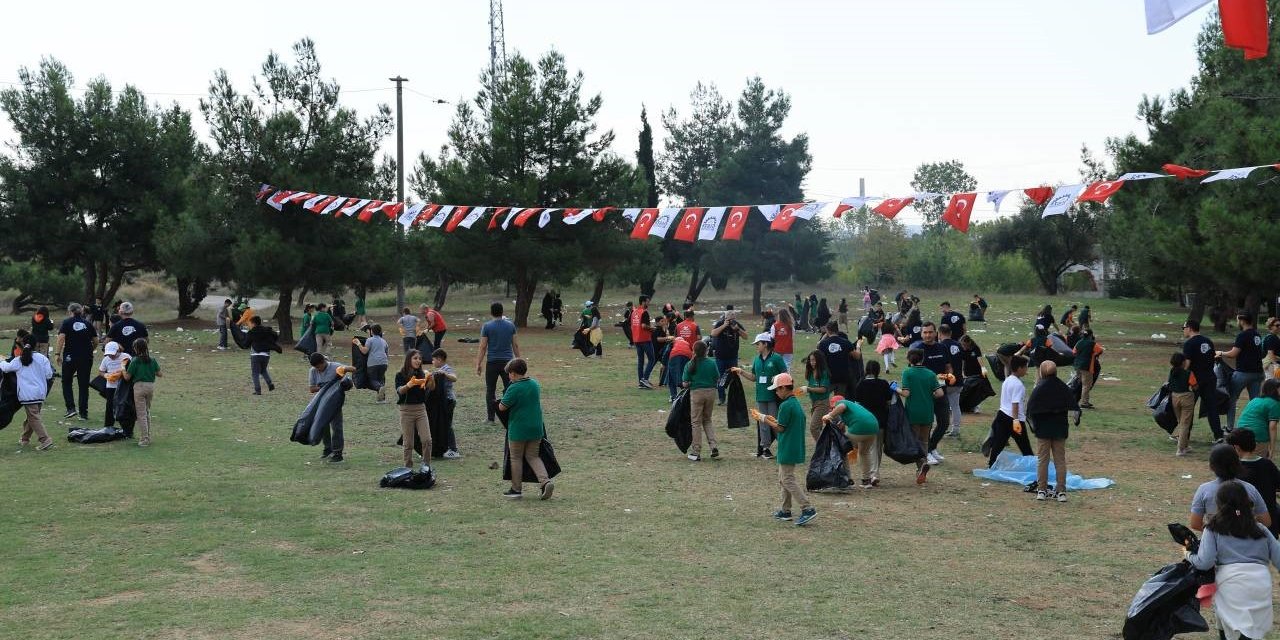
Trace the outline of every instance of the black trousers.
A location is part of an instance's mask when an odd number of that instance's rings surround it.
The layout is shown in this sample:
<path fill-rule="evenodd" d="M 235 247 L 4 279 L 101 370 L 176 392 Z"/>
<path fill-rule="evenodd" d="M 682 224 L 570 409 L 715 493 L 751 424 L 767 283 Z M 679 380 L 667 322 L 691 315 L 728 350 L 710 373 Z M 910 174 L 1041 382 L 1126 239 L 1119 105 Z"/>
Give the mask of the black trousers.
<path fill-rule="evenodd" d="M 1203 378 L 1200 371 L 1195 373 L 1198 381 L 1211 381 L 1212 383 L 1201 382 L 1196 389 L 1197 398 L 1201 408 L 1205 410 L 1211 431 L 1215 440 L 1224 437 L 1221 422 L 1221 417 L 1217 409 L 1216 383 L 1217 377 L 1212 373 L 1204 373 Z"/>
<path fill-rule="evenodd" d="M 61 372 L 62 380 L 62 391 L 68 413 L 77 409 L 81 418 L 88 419 L 88 393 L 92 362 L 88 357 L 78 361 L 64 362 Z M 73 376 L 78 384 L 78 406 L 72 390 Z"/>
<path fill-rule="evenodd" d="M 928 444 L 930 452 L 935 450 L 948 430 L 950 423 L 950 406 L 948 400 L 945 395 L 941 398 L 935 398 L 934 403 L 935 425 L 930 435 Z M 1025 435 L 1021 436 L 1025 439 Z"/>
<path fill-rule="evenodd" d="M 1022 434 L 1013 433 L 1013 419 L 1002 412 L 998 411 L 992 423 L 991 447 L 988 464 L 989 468 L 993 466 L 998 456 L 1008 444 L 1010 438 L 1014 439 L 1022 456 L 1028 456 L 1034 454 L 1030 444 L 1028 432 L 1029 428 L 1024 422 Z"/>
<path fill-rule="evenodd" d="M 106 406 L 105 409 L 104 426 L 109 427 L 115 426 L 114 405 L 114 401 L 117 389 L 108 387 L 106 390 L 105 399 Z"/>
<path fill-rule="evenodd" d="M 433 349 L 437 350 L 441 348 L 443 344 L 445 335 L 448 331 L 437 331 L 439 332 L 434 332 Z M 425 360 L 430 360 L 430 354 L 426 354 Z"/>
<path fill-rule="evenodd" d="M 496 412 L 498 401 L 496 397 L 497 379 L 502 379 L 504 393 L 510 383 L 509 375 L 504 371 L 507 361 L 495 360 L 486 362 L 485 373 L 486 395 L 487 419 L 491 422 L 496 421 Z"/>

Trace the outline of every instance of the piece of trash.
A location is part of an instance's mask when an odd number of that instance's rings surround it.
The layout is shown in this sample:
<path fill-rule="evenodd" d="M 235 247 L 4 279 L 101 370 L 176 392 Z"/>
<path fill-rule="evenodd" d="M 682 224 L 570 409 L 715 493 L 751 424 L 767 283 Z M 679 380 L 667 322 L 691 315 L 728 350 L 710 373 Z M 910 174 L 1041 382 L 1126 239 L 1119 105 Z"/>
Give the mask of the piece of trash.
<path fill-rule="evenodd" d="M 241 443 L 245 443 L 248 441 L 241 439 L 237 438 L 236 441 L 237 442 Z"/>
<path fill-rule="evenodd" d="M 211 421 L 219 421 L 222 419 L 219 417 L 215 417 L 211 418 Z"/>
<path fill-rule="evenodd" d="M 1105 376 L 1101 378 L 1104 381 L 1110 381 L 1108 382 L 1121 381 L 1119 380 L 1121 379 L 1110 376 Z"/>
<path fill-rule="evenodd" d="M 495 470 L 499 468 L 499 464 L 495 461 L 490 463 L 489 468 L 491 470 Z"/>
<path fill-rule="evenodd" d="M 627 508 L 623 510 L 625 511 L 623 512 L 627 513 L 631 513 L 632 511 L 631 509 Z"/>
<path fill-rule="evenodd" d="M 732 501 L 733 499 L 732 495 L 726 495 L 725 498 L 727 500 Z"/>
<path fill-rule="evenodd" d="M 1125 335 L 1125 332 L 1121 331 L 1116 331 L 1117 335 Z"/>
<path fill-rule="evenodd" d="M 1192 479 L 1193 476 L 1190 474 L 1186 474 L 1181 476 L 1182 479 Z"/>
<path fill-rule="evenodd" d="M 182 332 L 186 331 L 181 327 L 179 327 L 175 329 L 178 332 Z"/>
<path fill-rule="evenodd" d="M 987 487 L 991 486 L 991 483 L 981 483 L 980 487 Z"/>
<path fill-rule="evenodd" d="M 352 553 L 354 555 L 359 555 L 364 553 L 364 551 L 362 550 L 353 550 Z"/>

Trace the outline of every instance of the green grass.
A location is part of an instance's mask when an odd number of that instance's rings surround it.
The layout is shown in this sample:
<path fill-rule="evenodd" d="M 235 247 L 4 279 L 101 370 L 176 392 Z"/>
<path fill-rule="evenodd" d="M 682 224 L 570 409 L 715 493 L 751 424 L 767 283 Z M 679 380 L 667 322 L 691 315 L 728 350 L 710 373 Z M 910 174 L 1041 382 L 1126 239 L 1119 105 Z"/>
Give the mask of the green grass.
<path fill-rule="evenodd" d="M 992 414 L 966 417 L 963 439 L 943 442 L 948 461 L 917 488 L 907 467 L 890 465 L 878 490 L 815 497 L 820 516 L 808 530 L 776 523 L 769 516 L 778 499 L 775 465 L 755 460 L 753 430 L 720 430 L 724 459 L 695 465 L 684 460 L 663 432 L 666 393 L 634 390 L 634 356 L 617 330 L 609 331 L 604 361 L 584 360 L 568 348 L 568 331 L 523 330 L 519 336 L 544 394 L 549 431 L 565 469 L 553 500 L 509 502 L 500 497 L 501 433 L 483 422 L 482 381 L 474 375 L 475 346 L 453 341 L 475 333 L 488 296 L 471 293 L 450 298 L 448 348 L 462 374 L 456 424 L 464 461 L 437 463 L 441 485 L 425 493 L 378 489 L 379 476 L 400 463 L 395 407 L 373 404 L 371 392 L 350 393 L 346 411 L 348 462 L 336 468 L 319 462 L 319 449 L 289 442 L 287 432 L 306 399 L 305 366 L 294 351 L 272 359 L 278 391 L 262 397 L 249 396 L 247 354 L 210 352 L 217 336 L 194 325 L 158 324 L 153 344 L 166 374 L 157 386 L 152 448 L 123 443 L 83 446 L 63 442 L 59 391 L 45 413 L 59 446 L 47 453 L 17 452 L 18 423 L 0 434 L 0 636 L 16 638 L 667 638 L 1117 638 L 1129 600 L 1150 571 L 1178 557 L 1163 525 L 1183 518 L 1195 486 L 1206 479 L 1207 427 L 1197 425 L 1195 456 L 1180 460 L 1143 407 L 1179 337 L 1180 310 L 1163 302 L 1092 300 L 1108 378 L 1094 390 L 1098 407 L 1068 441 L 1069 467 L 1087 477 L 1114 477 L 1116 488 L 1073 494 L 1069 504 L 1037 504 L 1013 485 L 985 485 L 969 473 L 982 462 L 975 450 Z M 978 338 L 983 347 L 1023 335 L 1041 298 L 999 295 Z M 0 335 L 11 335 L 20 319 L 0 318 Z M 393 309 L 379 308 L 371 315 L 390 327 Z M 584 294 L 564 294 L 571 318 Z M 800 336 L 795 351 L 813 347 L 813 336 Z M 709 303 L 748 301 L 717 293 Z M 773 300 L 791 295 L 780 287 L 765 292 Z M 143 320 L 173 312 L 141 309 Z"/>

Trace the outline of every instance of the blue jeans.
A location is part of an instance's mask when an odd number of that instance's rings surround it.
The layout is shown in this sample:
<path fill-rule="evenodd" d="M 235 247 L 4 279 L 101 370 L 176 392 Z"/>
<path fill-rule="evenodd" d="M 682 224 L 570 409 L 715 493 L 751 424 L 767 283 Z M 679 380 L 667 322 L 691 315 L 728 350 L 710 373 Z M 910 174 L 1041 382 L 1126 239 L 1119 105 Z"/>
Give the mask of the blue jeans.
<path fill-rule="evenodd" d="M 669 358 L 667 369 L 667 381 L 671 399 L 674 400 L 680 388 L 683 378 L 684 368 L 689 363 L 689 358 L 685 356 L 674 356 Z"/>
<path fill-rule="evenodd" d="M 721 403 L 725 401 L 725 388 L 724 384 L 727 379 L 726 374 L 730 368 L 738 366 L 738 358 L 716 358 L 715 360 L 720 379 L 717 384 L 717 389 L 718 399 Z"/>
<path fill-rule="evenodd" d="M 1227 430 L 1235 429 L 1236 405 L 1241 391 L 1247 390 L 1249 399 L 1253 399 L 1259 395 L 1264 373 L 1255 372 L 1250 373 L 1237 370 L 1231 374 L 1228 386 L 1229 399 L 1227 409 Z"/>
<path fill-rule="evenodd" d="M 647 340 L 635 344 L 637 356 L 637 368 L 638 380 L 647 380 L 656 364 L 656 356 L 653 343 Z"/>

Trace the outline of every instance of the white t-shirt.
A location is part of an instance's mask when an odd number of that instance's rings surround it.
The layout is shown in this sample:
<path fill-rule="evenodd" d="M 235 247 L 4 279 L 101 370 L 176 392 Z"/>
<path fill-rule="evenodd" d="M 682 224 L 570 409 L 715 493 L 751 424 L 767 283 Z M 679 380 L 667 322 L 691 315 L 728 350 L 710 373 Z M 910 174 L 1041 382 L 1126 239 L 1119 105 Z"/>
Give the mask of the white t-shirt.
<path fill-rule="evenodd" d="M 114 374 L 120 372 L 127 367 L 129 360 L 127 354 L 122 353 L 115 359 L 104 356 L 99 367 L 99 371 L 104 374 Z M 106 387 L 114 389 L 119 387 L 119 379 L 107 382 Z"/>
<path fill-rule="evenodd" d="M 1001 387 L 1000 402 L 1000 411 L 1013 419 L 1025 421 L 1025 386 L 1017 376 L 1009 375 L 1004 380 Z M 1013 406 L 1016 402 L 1019 406 L 1018 415 L 1014 415 Z"/>

